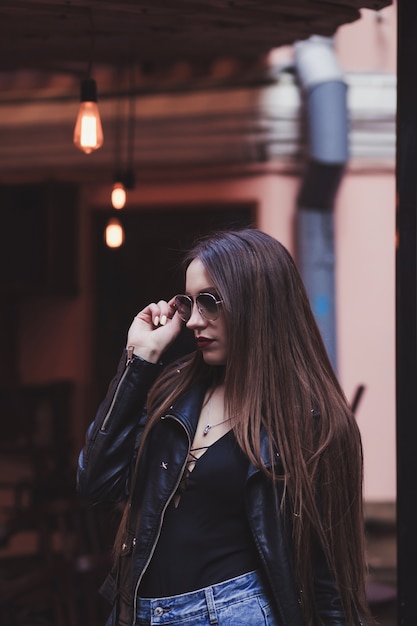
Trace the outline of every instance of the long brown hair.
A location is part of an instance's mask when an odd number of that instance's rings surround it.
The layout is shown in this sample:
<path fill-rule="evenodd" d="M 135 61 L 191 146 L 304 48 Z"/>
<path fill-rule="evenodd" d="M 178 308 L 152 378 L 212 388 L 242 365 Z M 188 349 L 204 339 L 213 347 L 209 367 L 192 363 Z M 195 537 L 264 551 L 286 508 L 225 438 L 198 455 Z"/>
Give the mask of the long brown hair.
<path fill-rule="evenodd" d="M 241 416 L 234 426 L 236 439 L 248 458 L 272 480 L 283 479 L 286 505 L 291 512 L 295 571 L 298 585 L 302 591 L 302 608 L 308 626 L 319 622 L 314 599 L 313 551 L 315 545 L 320 545 L 337 585 L 348 625 L 357 624 L 358 614 L 369 618 L 365 594 L 365 571 L 362 499 L 363 466 L 361 440 L 358 427 L 330 363 L 297 268 L 286 248 L 275 239 L 255 228 L 217 233 L 198 242 L 185 259 L 186 265 L 198 257 L 223 301 L 228 341 L 228 355 L 224 375 L 226 408 L 230 415 Z M 177 366 L 168 368 L 150 392 L 148 402 L 150 417 L 142 443 L 155 421 L 176 399 L 199 378 L 208 378 L 213 383 L 216 374 L 197 353 L 185 359 L 179 376 Z M 261 428 L 268 432 L 271 460 L 275 451 L 279 452 L 284 471 L 283 477 L 277 477 L 271 469 L 263 464 L 260 450 Z"/>

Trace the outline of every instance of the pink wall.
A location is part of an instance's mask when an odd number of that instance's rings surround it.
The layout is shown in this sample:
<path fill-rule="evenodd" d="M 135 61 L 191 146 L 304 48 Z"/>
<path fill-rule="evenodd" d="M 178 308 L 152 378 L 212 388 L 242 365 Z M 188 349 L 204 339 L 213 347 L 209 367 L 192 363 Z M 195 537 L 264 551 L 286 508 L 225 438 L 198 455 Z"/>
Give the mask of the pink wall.
<path fill-rule="evenodd" d="M 358 422 L 362 431 L 365 461 L 365 494 L 368 500 L 394 500 L 396 491 L 395 440 L 395 179 L 393 174 L 366 176 L 351 174 L 346 177 L 341 188 L 336 209 L 337 289 L 337 315 L 338 325 L 339 375 L 348 398 L 352 398 L 355 388 L 359 384 L 364 384 L 366 388 L 357 412 Z"/>
<path fill-rule="evenodd" d="M 362 20 L 344 26 L 339 29 L 335 38 L 335 44 L 338 56 L 345 71 L 354 72 L 383 72 L 396 73 L 397 19 L 396 1 L 394 4 L 378 12 L 367 10 L 362 10 Z"/>
<path fill-rule="evenodd" d="M 395 271 L 395 163 L 390 171 L 374 175 L 358 168 L 345 177 L 337 202 L 336 213 L 338 308 L 340 377 L 349 398 L 357 384 L 364 383 L 366 390 L 357 413 L 363 439 L 365 464 L 365 495 L 368 500 L 396 500 L 395 416 Z M 362 20 L 340 28 L 335 39 L 335 47 L 343 69 L 348 72 L 396 74 L 397 22 L 397 8 L 395 3 L 379 12 L 362 10 Z"/>

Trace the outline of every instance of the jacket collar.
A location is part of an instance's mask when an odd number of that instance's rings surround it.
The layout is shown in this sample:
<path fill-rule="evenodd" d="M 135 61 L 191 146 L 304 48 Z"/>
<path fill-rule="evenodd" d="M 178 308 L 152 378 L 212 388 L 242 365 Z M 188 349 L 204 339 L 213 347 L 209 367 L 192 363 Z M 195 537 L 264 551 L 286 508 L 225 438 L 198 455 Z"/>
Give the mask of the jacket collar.
<path fill-rule="evenodd" d="M 190 389 L 177 399 L 167 412 L 180 421 L 186 429 L 190 437 L 191 442 L 193 440 L 207 387 L 204 383 L 195 383 Z"/>

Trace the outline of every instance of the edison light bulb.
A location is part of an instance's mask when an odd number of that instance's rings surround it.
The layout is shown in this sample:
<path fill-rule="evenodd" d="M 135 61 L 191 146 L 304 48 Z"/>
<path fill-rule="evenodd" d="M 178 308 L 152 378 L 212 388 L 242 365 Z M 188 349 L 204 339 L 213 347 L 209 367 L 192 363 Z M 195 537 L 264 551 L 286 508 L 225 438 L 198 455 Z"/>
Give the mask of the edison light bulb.
<path fill-rule="evenodd" d="M 121 209 L 125 206 L 126 202 L 126 191 L 124 185 L 120 182 L 115 182 L 113 186 L 111 197 L 111 201 L 113 208 L 117 209 Z"/>
<path fill-rule="evenodd" d="M 97 103 L 97 90 L 95 81 L 91 79 L 82 80 L 81 89 L 81 102 L 75 126 L 73 139 L 76 146 L 85 153 L 89 154 L 103 145 L 103 133 L 99 111 Z"/>
<path fill-rule="evenodd" d="M 113 218 L 108 221 L 105 231 L 105 241 L 106 245 L 110 248 L 117 248 L 123 245 L 125 236 L 123 227 L 118 219 Z"/>

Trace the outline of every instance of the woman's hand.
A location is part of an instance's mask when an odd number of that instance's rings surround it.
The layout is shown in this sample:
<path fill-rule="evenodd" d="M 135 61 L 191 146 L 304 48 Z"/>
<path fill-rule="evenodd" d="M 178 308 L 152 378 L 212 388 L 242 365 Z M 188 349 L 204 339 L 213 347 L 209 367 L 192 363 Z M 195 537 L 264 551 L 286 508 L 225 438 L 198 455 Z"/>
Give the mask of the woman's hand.
<path fill-rule="evenodd" d="M 179 334 L 182 326 L 182 322 L 177 313 L 174 304 L 174 298 L 168 302 L 163 300 L 156 303 L 151 303 L 136 315 L 128 331 L 127 346 L 133 346 L 135 354 L 152 363 L 157 363 L 163 353 L 172 343 Z"/>

